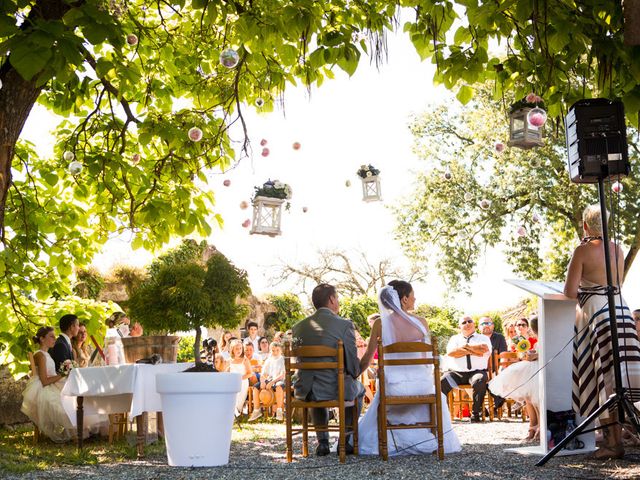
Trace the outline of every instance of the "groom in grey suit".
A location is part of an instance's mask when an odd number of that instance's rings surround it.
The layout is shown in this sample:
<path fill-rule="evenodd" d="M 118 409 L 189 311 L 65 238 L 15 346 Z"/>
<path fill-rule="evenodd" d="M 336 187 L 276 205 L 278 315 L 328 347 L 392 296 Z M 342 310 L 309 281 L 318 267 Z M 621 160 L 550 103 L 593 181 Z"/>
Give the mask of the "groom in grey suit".
<path fill-rule="evenodd" d="M 293 328 L 293 336 L 297 346 L 325 346 L 336 348 L 339 340 L 343 341 L 345 362 L 345 401 L 357 400 L 360 408 L 364 391 L 362 384 L 355 379 L 361 374 L 355 339 L 355 330 L 352 321 L 338 317 L 339 301 L 335 287 L 328 284 L 320 284 L 312 291 L 312 301 L 316 311 L 313 315 L 297 323 Z M 294 387 L 296 398 L 312 401 L 332 400 L 337 398 L 337 372 L 330 370 L 299 370 Z M 321 456 L 329 454 L 329 432 L 316 432 L 319 445 L 315 453 Z M 328 410 L 324 408 L 312 409 L 312 419 L 315 426 L 328 425 Z M 350 425 L 352 421 L 352 409 L 347 409 L 346 424 Z M 348 454 L 354 452 L 348 437 L 346 448 Z M 332 358 L 319 359 L 313 361 L 336 361 Z"/>

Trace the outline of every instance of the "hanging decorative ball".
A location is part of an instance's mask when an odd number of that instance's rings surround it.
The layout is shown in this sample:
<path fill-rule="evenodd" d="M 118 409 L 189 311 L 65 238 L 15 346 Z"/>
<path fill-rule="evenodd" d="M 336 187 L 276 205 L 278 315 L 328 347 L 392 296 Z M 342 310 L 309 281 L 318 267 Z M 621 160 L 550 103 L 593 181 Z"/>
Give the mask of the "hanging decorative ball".
<path fill-rule="evenodd" d="M 127 44 L 131 46 L 134 46 L 138 44 L 138 37 L 134 34 L 128 34 L 126 38 Z"/>
<path fill-rule="evenodd" d="M 299 150 L 301 148 L 301 144 L 298 142 L 294 142 L 292 146 L 293 149 L 295 150 Z"/>
<path fill-rule="evenodd" d="M 539 107 L 535 107 L 528 112 L 527 116 L 527 120 L 529 124 L 535 127 L 540 127 L 545 124 L 547 119 L 547 115 L 546 111 Z"/>
<path fill-rule="evenodd" d="M 251 225 L 251 221 L 248 219 L 247 219 L 243 221 L 242 226 L 242 227 L 247 228 Z"/>
<path fill-rule="evenodd" d="M 540 103 L 542 102 L 542 98 L 534 93 L 532 92 L 533 93 L 529 93 L 525 98 L 526 102 L 531 103 Z"/>
<path fill-rule="evenodd" d="M 347 188 L 351 186 L 351 182 L 350 180 L 346 180 L 345 183 L 345 185 Z"/>
<path fill-rule="evenodd" d="M 443 175 L 443 178 L 446 180 L 450 180 L 454 177 L 453 176 L 450 171 L 446 171 Z"/>
<path fill-rule="evenodd" d="M 248 202 L 243 200 L 243 201 L 240 202 L 240 208 L 243 210 L 247 209 L 249 205 Z"/>
<path fill-rule="evenodd" d="M 260 142 L 260 146 L 261 146 L 265 147 L 263 146 L 267 145 L 267 141 L 266 139 L 262 139 Z"/>
<path fill-rule="evenodd" d="M 532 221 L 535 223 L 539 223 L 541 222 L 541 218 L 540 217 L 537 213 L 533 213 L 532 217 Z"/>
<path fill-rule="evenodd" d="M 264 104 L 264 100 L 260 97 L 258 97 L 255 101 L 255 106 L 259 108 L 261 108 Z"/>
<path fill-rule="evenodd" d="M 133 164 L 137 164 L 141 159 L 141 155 L 137 153 L 132 156 L 132 162 Z"/>
<path fill-rule="evenodd" d="M 505 147 L 504 143 L 500 142 L 496 142 L 494 146 L 496 152 L 500 153 L 504 151 Z"/>
<path fill-rule="evenodd" d="M 524 237 L 527 235 L 527 231 L 525 227 L 521 225 L 522 226 L 519 226 L 516 232 L 519 237 Z"/>
<path fill-rule="evenodd" d="M 491 205 L 491 201 L 487 199 L 482 199 L 479 204 L 480 208 L 484 209 L 485 210 L 489 209 Z"/>
<path fill-rule="evenodd" d="M 81 162 L 74 160 L 68 166 L 68 170 L 71 175 L 78 175 L 83 170 L 83 166 Z"/>
<path fill-rule="evenodd" d="M 464 200 L 468 202 L 473 200 L 474 197 L 472 193 L 470 192 L 466 192 L 464 195 Z"/>
<path fill-rule="evenodd" d="M 223 184 L 225 187 L 229 187 L 231 185 L 231 181 L 229 179 L 225 179 L 223 182 Z"/>
<path fill-rule="evenodd" d="M 264 157 L 267 157 L 268 156 L 270 152 L 268 148 L 263 148 L 262 153 L 261 151 L 261 155 Z"/>
<path fill-rule="evenodd" d="M 63 159 L 68 162 L 70 162 L 74 160 L 75 158 L 75 156 L 73 152 L 69 151 L 65 151 L 63 154 Z"/>
<path fill-rule="evenodd" d="M 307 213 L 308 209 L 309 208 L 305 206 L 303 207 L 302 208 L 303 213 Z"/>
<path fill-rule="evenodd" d="M 189 129 L 188 134 L 188 138 L 193 141 L 195 142 L 199 142 L 202 138 L 203 137 L 203 133 L 201 129 L 197 127 L 193 127 Z"/>
<path fill-rule="evenodd" d="M 231 69 L 236 67 L 239 61 L 239 57 L 238 53 L 234 50 L 229 48 L 222 51 L 219 57 L 220 63 L 227 68 Z"/>
<path fill-rule="evenodd" d="M 611 188 L 614 193 L 619 193 L 623 191 L 623 187 L 624 188 L 622 183 L 618 181 L 617 181 L 613 183 Z"/>

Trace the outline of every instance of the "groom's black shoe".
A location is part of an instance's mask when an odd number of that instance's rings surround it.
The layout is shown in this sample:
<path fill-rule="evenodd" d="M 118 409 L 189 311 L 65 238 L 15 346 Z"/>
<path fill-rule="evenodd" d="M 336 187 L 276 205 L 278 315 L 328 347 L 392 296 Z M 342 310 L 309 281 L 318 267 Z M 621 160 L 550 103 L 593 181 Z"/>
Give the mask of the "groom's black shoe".
<path fill-rule="evenodd" d="M 354 453 L 354 449 L 353 445 L 348 442 L 346 442 L 345 445 L 345 453 L 348 455 L 353 455 Z M 336 452 L 338 456 L 339 454 L 339 450 L 337 450 Z"/>
<path fill-rule="evenodd" d="M 321 441 L 318 445 L 316 449 L 316 456 L 325 456 L 329 454 L 330 453 L 330 449 L 328 441 Z"/>

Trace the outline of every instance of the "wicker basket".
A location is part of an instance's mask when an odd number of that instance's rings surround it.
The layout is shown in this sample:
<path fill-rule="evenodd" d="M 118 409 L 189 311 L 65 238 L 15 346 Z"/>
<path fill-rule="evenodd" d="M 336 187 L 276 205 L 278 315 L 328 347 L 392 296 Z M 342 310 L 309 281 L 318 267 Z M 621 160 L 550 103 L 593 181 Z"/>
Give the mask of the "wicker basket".
<path fill-rule="evenodd" d="M 141 336 L 137 337 L 123 337 L 122 341 L 124 348 L 125 358 L 127 363 L 135 363 L 138 359 L 147 358 L 154 354 L 159 354 L 162 358 L 163 363 L 176 363 L 178 350 L 178 344 L 180 340 L 180 336 Z"/>

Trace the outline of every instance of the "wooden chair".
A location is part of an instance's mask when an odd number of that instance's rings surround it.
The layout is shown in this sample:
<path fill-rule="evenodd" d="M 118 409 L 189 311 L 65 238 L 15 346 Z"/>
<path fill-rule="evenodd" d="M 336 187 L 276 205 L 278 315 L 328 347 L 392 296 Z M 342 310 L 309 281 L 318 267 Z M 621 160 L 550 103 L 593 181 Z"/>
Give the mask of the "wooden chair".
<path fill-rule="evenodd" d="M 436 337 L 432 337 L 432 345 L 421 342 L 399 342 L 383 347 L 381 339 L 378 339 L 378 367 L 379 383 L 378 432 L 379 452 L 384 461 L 388 459 L 387 430 L 429 428 L 437 440 L 437 450 L 439 460 L 444 460 L 441 390 L 439 361 Z M 410 365 L 433 365 L 433 379 L 435 387 L 435 394 L 404 396 L 392 396 L 386 394 L 385 375 L 385 367 L 396 366 L 408 366 Z M 389 424 L 387 417 L 387 406 L 427 405 L 429 409 L 429 420 L 413 424 Z M 398 353 L 425 353 L 425 358 L 403 358 L 385 359 L 385 355 Z M 429 353 L 433 355 L 428 359 Z"/>
<path fill-rule="evenodd" d="M 498 359 L 498 371 L 503 370 L 511 365 L 520 361 L 517 352 L 506 351 L 499 354 Z M 507 411 L 507 416 L 511 419 L 512 412 L 512 408 L 515 403 L 513 399 L 505 398 L 505 403 Z M 527 408 L 521 407 L 520 412 L 523 422 L 528 420 L 526 409 Z M 514 414 L 518 414 L 515 411 Z"/>
<path fill-rule="evenodd" d="M 302 434 L 302 457 L 308 457 L 308 431 L 339 432 L 338 450 L 340 462 L 345 464 L 346 458 L 345 446 L 347 434 L 352 432 L 354 453 L 358 454 L 358 409 L 356 401 L 345 401 L 344 394 L 345 373 L 344 368 L 344 351 L 342 341 L 338 341 L 337 348 L 322 346 L 304 346 L 292 348 L 289 341 L 285 346 L 285 405 L 287 462 L 291 462 L 293 454 L 293 435 Z M 309 401 L 297 399 L 293 395 L 292 373 L 296 370 L 324 370 L 326 369 L 337 370 L 337 399 L 325 401 Z M 338 408 L 338 425 L 317 426 L 309 424 L 307 411 L 311 408 Z M 302 409 L 302 428 L 293 428 L 292 421 L 293 411 L 296 407 Z M 346 408 L 353 408 L 353 421 L 351 428 L 347 429 L 346 422 Z M 309 361 L 321 357 L 334 357 L 336 361 Z"/>
<path fill-rule="evenodd" d="M 31 379 L 37 375 L 35 360 L 34 355 L 32 352 L 28 352 L 28 357 L 30 365 L 30 371 L 31 369 L 30 375 Z M 37 425 L 34 422 L 34 443 L 36 444 L 40 441 L 41 435 L 40 431 Z"/>
<path fill-rule="evenodd" d="M 472 394 L 468 394 L 474 390 L 470 384 L 461 384 L 456 388 L 451 390 L 447 397 L 451 418 L 455 418 L 456 408 L 457 406 L 457 418 L 463 419 L 462 409 L 465 404 L 470 412 L 472 408 Z M 490 421 L 494 421 L 494 405 L 493 398 L 487 390 L 484 399 L 483 406 L 481 410 L 482 421 L 486 419 L 485 411 L 488 411 Z M 487 372 L 487 383 L 493 378 L 496 363 L 496 358 L 493 353 L 488 359 Z"/>
<path fill-rule="evenodd" d="M 124 412 L 125 413 L 116 413 L 108 414 L 109 422 L 108 436 L 108 440 L 109 444 L 113 443 L 114 438 L 117 439 L 123 437 L 127 433 L 128 429 L 128 413 Z"/>

